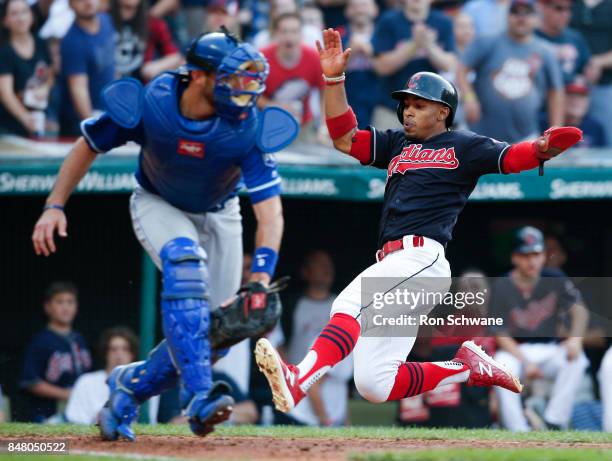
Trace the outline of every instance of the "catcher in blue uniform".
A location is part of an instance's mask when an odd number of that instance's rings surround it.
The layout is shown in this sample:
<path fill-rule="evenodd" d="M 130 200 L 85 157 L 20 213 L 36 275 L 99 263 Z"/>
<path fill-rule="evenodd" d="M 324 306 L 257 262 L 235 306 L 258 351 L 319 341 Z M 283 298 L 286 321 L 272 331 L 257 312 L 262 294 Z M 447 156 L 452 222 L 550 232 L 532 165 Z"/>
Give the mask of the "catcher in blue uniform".
<path fill-rule="evenodd" d="M 261 333 L 272 326 L 279 315 L 278 284 L 270 284 L 275 270 L 283 227 L 279 177 L 272 153 L 286 147 L 297 135 L 298 125 L 289 114 L 275 107 L 260 111 L 254 106 L 258 95 L 264 91 L 268 68 L 265 58 L 250 45 L 241 42 L 224 31 L 200 36 L 191 46 L 187 55 L 187 65 L 174 72 L 163 73 L 145 87 L 133 79 L 117 80 L 102 90 L 107 110 L 99 116 L 81 122 L 82 135 L 64 162 L 32 236 L 35 252 L 47 256 L 55 251 L 54 233 L 66 238 L 67 221 L 63 208 L 69 196 L 97 156 L 129 141 L 142 145 L 136 177 L 137 185 L 129 203 L 135 235 L 162 272 L 161 314 L 165 340 L 152 351 L 147 360 L 116 368 L 109 377 L 110 398 L 98 417 L 103 439 L 136 438 L 130 426 L 141 403 L 177 383 L 181 384 L 181 403 L 194 433 L 204 436 L 229 417 L 233 402 L 222 385 L 212 385 L 211 361 L 227 352 L 226 348 L 247 337 Z M 239 290 L 242 262 L 242 229 L 237 190 L 245 183 L 257 219 L 256 246 L 251 281 Z M 222 308 L 210 309 L 229 299 Z"/>

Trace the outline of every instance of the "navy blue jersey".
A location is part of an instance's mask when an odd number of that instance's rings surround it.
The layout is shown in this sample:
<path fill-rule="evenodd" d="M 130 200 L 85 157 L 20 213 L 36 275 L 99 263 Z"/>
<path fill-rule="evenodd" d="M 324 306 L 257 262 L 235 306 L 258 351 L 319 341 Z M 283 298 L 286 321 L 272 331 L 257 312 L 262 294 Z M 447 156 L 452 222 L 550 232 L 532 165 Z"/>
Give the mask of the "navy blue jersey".
<path fill-rule="evenodd" d="M 79 333 L 73 332 L 66 335 L 62 335 L 49 329 L 44 329 L 34 337 L 28 345 L 24 354 L 23 366 L 20 383 L 21 388 L 26 389 L 40 381 L 44 381 L 63 388 L 70 388 L 81 374 L 88 371 L 91 367 L 91 356 L 83 338 Z M 57 404 L 56 400 L 39 397 L 29 394 L 30 400 L 30 420 L 36 422 L 42 422 L 56 412 Z"/>
<path fill-rule="evenodd" d="M 428 237 L 445 245 L 452 237 L 452 232 L 459 214 L 464 207 L 480 176 L 491 173 L 502 173 L 502 161 L 509 144 L 479 135 L 469 131 L 446 131 L 425 141 L 413 141 L 405 136 L 403 129 L 381 131 L 370 127 L 372 135 L 369 164 L 378 168 L 387 169 L 387 181 L 385 189 L 383 209 L 379 231 L 379 248 L 385 243 L 412 234 Z"/>
<path fill-rule="evenodd" d="M 495 332 L 509 334 L 518 342 L 548 342 L 558 337 L 558 327 L 569 310 L 574 304 L 582 303 L 582 296 L 571 280 L 561 270 L 545 268 L 541 273 L 540 278 L 533 289 L 532 293 L 526 296 L 520 291 L 511 278 L 509 274 L 502 278 L 497 279 L 492 288 L 490 311 L 490 316 L 504 318 L 503 326 L 491 327 Z"/>

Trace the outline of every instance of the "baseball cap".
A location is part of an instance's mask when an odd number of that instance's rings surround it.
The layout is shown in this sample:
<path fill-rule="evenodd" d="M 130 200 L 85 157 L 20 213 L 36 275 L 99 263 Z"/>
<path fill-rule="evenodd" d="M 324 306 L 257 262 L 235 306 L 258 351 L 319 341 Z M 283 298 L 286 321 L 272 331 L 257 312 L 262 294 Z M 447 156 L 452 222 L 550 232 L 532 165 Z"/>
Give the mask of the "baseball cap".
<path fill-rule="evenodd" d="M 514 238 L 513 251 L 516 253 L 526 254 L 531 253 L 540 253 L 544 251 L 544 238 L 542 232 L 536 228 L 531 226 L 527 226 L 519 229 L 516 233 Z"/>
<path fill-rule="evenodd" d="M 566 93 L 571 94 L 588 95 L 590 91 L 587 82 L 582 78 L 577 78 L 565 86 Z"/>
<path fill-rule="evenodd" d="M 511 12 L 517 11 L 518 9 L 522 7 L 530 9 L 531 11 L 535 11 L 535 0 L 512 0 L 509 8 Z"/>

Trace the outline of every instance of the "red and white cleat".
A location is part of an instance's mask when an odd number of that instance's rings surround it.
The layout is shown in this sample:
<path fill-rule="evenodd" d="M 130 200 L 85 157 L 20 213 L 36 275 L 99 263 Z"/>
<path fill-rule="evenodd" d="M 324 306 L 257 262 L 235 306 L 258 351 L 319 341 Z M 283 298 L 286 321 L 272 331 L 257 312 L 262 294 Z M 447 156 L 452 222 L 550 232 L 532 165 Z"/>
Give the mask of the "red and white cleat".
<path fill-rule="evenodd" d="M 470 370 L 470 374 L 467 383 L 468 385 L 477 386 L 491 386 L 495 385 L 509 390 L 516 393 L 520 393 L 523 387 L 518 378 L 513 375 L 504 365 L 496 361 L 483 350 L 481 346 L 476 345 L 473 341 L 465 341 L 457 353 L 453 360 L 468 366 Z"/>
<path fill-rule="evenodd" d="M 287 413 L 293 409 L 303 398 L 305 394 L 298 385 L 298 381 L 299 371 L 296 366 L 284 363 L 277 352 L 271 344 L 266 338 L 262 338 L 257 341 L 255 349 L 255 357 L 259 370 L 266 376 L 272 391 L 274 404 L 277 410 Z"/>

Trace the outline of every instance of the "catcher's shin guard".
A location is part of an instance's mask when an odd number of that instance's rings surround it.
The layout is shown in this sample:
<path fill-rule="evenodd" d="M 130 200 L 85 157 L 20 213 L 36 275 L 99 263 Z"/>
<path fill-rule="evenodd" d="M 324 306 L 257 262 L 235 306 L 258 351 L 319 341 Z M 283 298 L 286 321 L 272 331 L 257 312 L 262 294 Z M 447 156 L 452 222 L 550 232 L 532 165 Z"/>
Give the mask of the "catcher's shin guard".
<path fill-rule="evenodd" d="M 164 391 L 176 385 L 178 378 L 176 370 L 171 360 L 166 341 L 162 341 L 149 355 L 146 361 L 139 362 L 117 367 L 113 370 L 107 381 L 110 391 L 109 399 L 98 415 L 99 428 L 103 439 L 108 440 L 116 440 L 120 437 L 132 441 L 136 438 L 130 426 L 137 415 L 139 405 L 147 399 Z"/>
<path fill-rule="evenodd" d="M 181 378 L 183 387 L 183 397 L 181 401 L 193 431 L 199 435 L 205 435 L 212 430 L 213 425 L 228 418 L 234 401 L 223 396 L 213 400 L 209 395 L 212 386 L 211 351 L 209 336 L 210 315 L 207 297 L 208 293 L 208 276 L 205 264 L 205 253 L 196 243 L 187 238 L 178 238 L 166 243 L 161 252 L 163 278 L 162 305 L 162 320 L 164 333 L 170 349 L 172 357 Z"/>
<path fill-rule="evenodd" d="M 173 358 L 186 390 L 193 393 L 208 392 L 212 384 L 210 355 L 211 355 L 208 333 L 209 327 L 208 286 L 208 275 L 205 264 L 205 253 L 197 243 L 187 238 L 178 238 L 168 242 L 161 250 L 161 255 L 163 278 L 163 286 L 161 306 L 163 330 Z"/>

